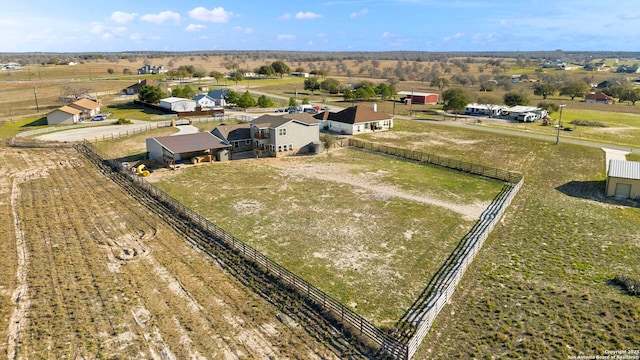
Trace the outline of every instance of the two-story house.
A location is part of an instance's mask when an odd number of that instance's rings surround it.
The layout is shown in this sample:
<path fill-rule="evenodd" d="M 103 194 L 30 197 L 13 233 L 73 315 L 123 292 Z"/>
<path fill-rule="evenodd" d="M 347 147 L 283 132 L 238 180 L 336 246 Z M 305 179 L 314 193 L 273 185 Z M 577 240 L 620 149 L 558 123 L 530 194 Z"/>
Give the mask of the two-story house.
<path fill-rule="evenodd" d="M 267 156 L 276 157 L 287 155 L 305 153 L 316 153 L 320 145 L 319 140 L 319 122 L 311 115 L 307 113 L 296 113 L 278 116 L 272 115 L 263 115 L 251 121 L 250 126 L 254 152 L 258 156 Z"/>

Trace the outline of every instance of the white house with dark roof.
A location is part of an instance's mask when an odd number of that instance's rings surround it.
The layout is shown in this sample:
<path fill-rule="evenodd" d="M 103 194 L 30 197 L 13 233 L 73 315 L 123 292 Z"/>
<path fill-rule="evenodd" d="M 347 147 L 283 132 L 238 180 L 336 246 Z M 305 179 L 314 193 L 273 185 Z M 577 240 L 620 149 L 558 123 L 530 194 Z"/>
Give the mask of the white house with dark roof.
<path fill-rule="evenodd" d="M 229 159 L 229 155 L 231 148 L 230 144 L 208 132 L 200 132 L 198 133 L 160 137 L 146 139 L 147 157 L 152 160 L 156 160 L 165 164 L 173 165 L 189 161 L 200 158 L 205 158 L 209 161 L 224 161 Z"/>
<path fill-rule="evenodd" d="M 206 94 L 197 94 L 193 99 L 196 103 L 196 107 L 200 107 L 204 110 L 214 108 L 212 107 L 217 107 L 215 99 L 211 97 Z"/>
<path fill-rule="evenodd" d="M 613 159 L 609 161 L 607 173 L 606 186 L 606 196 L 613 196 L 619 198 L 628 198 L 638 200 L 640 200 L 640 162 L 635 161 L 617 160 Z"/>
<path fill-rule="evenodd" d="M 319 126 L 320 122 L 308 113 L 297 113 L 277 116 L 273 115 L 263 115 L 251 121 L 250 126 L 254 152 L 259 156 L 266 156 L 277 157 L 285 155 L 304 153 L 315 153 L 319 147 Z"/>
<path fill-rule="evenodd" d="M 393 127 L 393 116 L 385 113 L 376 111 L 376 109 L 365 105 L 357 105 L 337 112 L 333 112 L 327 111 L 314 115 L 315 118 L 322 122 L 322 128 L 334 133 L 353 135 L 356 134 L 388 130 Z"/>

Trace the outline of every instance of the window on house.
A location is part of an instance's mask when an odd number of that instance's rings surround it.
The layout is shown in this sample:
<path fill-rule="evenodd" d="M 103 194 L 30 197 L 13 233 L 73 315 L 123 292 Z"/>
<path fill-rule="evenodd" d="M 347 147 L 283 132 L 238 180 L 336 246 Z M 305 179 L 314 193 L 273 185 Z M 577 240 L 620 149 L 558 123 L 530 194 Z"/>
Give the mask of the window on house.
<path fill-rule="evenodd" d="M 280 144 L 278 147 L 278 152 L 281 152 L 282 151 L 282 147 Z"/>
<path fill-rule="evenodd" d="M 289 144 L 289 149 L 290 151 L 294 148 L 292 148 L 292 144 Z"/>
<path fill-rule="evenodd" d="M 284 128 L 280 128 L 282 129 L 279 129 L 279 135 L 281 136 L 285 136 L 286 134 L 286 130 L 288 129 Z"/>
<path fill-rule="evenodd" d="M 250 140 L 246 140 L 245 143 L 247 145 L 251 144 L 250 143 Z"/>

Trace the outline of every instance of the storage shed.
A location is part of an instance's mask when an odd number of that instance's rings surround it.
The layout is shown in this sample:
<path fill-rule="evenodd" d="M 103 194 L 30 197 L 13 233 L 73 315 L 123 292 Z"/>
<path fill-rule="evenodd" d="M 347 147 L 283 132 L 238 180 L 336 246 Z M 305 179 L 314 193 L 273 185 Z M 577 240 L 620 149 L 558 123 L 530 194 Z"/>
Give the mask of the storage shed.
<path fill-rule="evenodd" d="M 160 100 L 160 107 L 174 111 L 179 112 L 190 112 L 195 111 L 196 107 L 196 101 L 194 100 L 182 98 L 174 97 L 165 98 Z"/>
<path fill-rule="evenodd" d="M 178 164 L 187 161 L 194 163 L 205 161 L 225 161 L 229 159 L 229 154 L 232 146 L 228 143 L 208 132 L 169 136 L 146 139 L 146 145 L 148 158 L 152 160 L 156 160 L 169 165 Z"/>
<path fill-rule="evenodd" d="M 399 91 L 397 94 L 401 96 L 404 102 L 410 103 L 409 101 L 414 104 L 437 104 L 439 98 L 438 94 L 432 93 L 427 93 L 408 91 Z"/>
<path fill-rule="evenodd" d="M 606 188 L 606 196 L 611 196 L 619 198 L 629 198 L 631 199 L 640 200 L 640 162 L 635 161 L 615 160 L 610 160 L 607 173 Z"/>

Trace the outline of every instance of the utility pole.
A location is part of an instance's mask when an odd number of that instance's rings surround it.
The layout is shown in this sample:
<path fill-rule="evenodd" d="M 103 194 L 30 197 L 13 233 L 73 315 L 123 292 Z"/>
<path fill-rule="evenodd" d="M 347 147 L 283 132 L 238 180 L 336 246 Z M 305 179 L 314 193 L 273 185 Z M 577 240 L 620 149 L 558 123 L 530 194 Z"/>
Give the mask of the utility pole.
<path fill-rule="evenodd" d="M 33 91 L 34 89 L 34 94 L 36 106 L 37 112 L 39 112 L 39 108 L 37 94 L 36 86 L 34 86 Z"/>
<path fill-rule="evenodd" d="M 563 107 L 567 106 L 564 104 L 560 104 L 559 107 L 560 108 L 559 113 L 559 122 L 557 126 L 557 131 L 556 144 L 558 144 L 560 140 L 560 130 L 562 126 L 562 113 Z"/>

